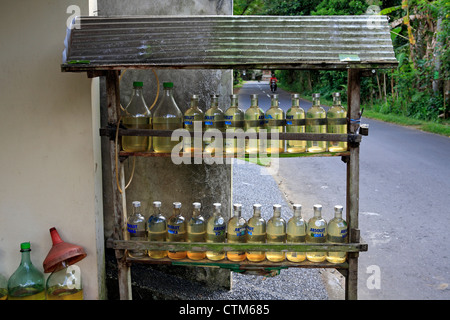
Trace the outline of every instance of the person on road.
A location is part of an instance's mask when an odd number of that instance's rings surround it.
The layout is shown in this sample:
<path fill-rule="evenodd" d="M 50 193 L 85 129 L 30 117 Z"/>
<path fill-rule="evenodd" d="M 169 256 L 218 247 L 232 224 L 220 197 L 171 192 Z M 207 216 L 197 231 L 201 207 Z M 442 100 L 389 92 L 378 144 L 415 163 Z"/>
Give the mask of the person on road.
<path fill-rule="evenodd" d="M 273 72 L 272 75 L 269 81 L 270 86 L 271 90 L 271 92 L 275 92 L 277 89 L 277 81 L 278 81 Z"/>

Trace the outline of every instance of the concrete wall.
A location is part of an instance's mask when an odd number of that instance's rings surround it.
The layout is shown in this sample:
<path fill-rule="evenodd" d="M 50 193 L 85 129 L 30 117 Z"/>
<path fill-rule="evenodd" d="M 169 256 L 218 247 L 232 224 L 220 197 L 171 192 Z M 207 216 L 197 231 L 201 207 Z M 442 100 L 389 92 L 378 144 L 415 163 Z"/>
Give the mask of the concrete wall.
<path fill-rule="evenodd" d="M 101 162 L 99 127 L 98 83 L 87 78 L 85 74 L 62 73 L 60 69 L 66 31 L 66 21 L 73 12 L 67 13 L 67 8 L 71 5 L 79 6 L 81 14 L 88 15 L 90 2 L 95 5 L 95 1 L 81 0 L 28 0 L 12 1 L 2 1 L 0 13 L 0 74 L 0 106 L 1 110 L 0 123 L 0 273 L 9 278 L 20 263 L 20 242 L 31 241 L 32 261 L 37 268 L 43 271 L 42 263 L 52 246 L 49 229 L 55 226 L 64 241 L 83 246 L 88 256 L 78 264 L 82 272 L 85 299 L 98 299 L 104 297 L 104 261 L 103 238 Z"/>
<path fill-rule="evenodd" d="M 231 208 L 231 165 L 211 165 L 205 164 L 175 165 L 170 158 L 137 158 L 134 176 L 130 186 L 127 190 L 127 211 L 131 214 L 131 202 L 137 200 L 141 201 L 144 214 L 148 217 L 151 213 L 151 206 L 153 201 L 158 200 L 162 202 L 163 214 L 168 218 L 172 213 L 172 203 L 179 200 L 182 204 L 182 213 L 188 220 L 191 216 L 192 203 L 199 200 L 203 206 L 203 215 L 207 218 L 212 214 L 213 202 L 221 202 L 224 210 L 224 215 L 229 215 Z M 208 94 L 217 93 L 221 94 L 220 103 L 223 110 L 227 109 L 230 103 L 229 96 L 232 92 L 232 71 L 212 70 L 156 70 L 160 83 L 160 93 L 163 81 L 170 81 L 174 83 L 174 96 L 182 112 L 186 111 L 189 106 L 190 94 L 200 94 L 200 107 L 204 112 L 209 107 L 210 99 Z M 136 0 L 132 1 L 108 0 L 98 0 L 99 15 L 105 16 L 118 15 L 200 15 L 204 14 L 215 15 L 232 14 L 232 0 L 180 0 L 160 1 Z M 120 85 L 122 106 L 126 106 L 132 93 L 132 81 L 144 81 L 144 96 L 149 107 L 156 98 L 157 84 L 152 70 L 128 70 L 122 75 Z M 110 175 L 107 138 L 104 138 L 104 151 L 103 155 L 105 230 L 106 238 L 112 234 L 113 228 Z M 195 279 L 213 283 L 229 288 L 230 282 L 229 272 L 218 272 L 215 276 L 208 272 L 208 276 L 205 280 L 204 272 L 195 267 L 191 272 L 180 272 Z M 129 158 L 126 162 L 126 180 L 131 176 L 133 159 Z M 106 118 L 101 120 L 106 125 Z"/>

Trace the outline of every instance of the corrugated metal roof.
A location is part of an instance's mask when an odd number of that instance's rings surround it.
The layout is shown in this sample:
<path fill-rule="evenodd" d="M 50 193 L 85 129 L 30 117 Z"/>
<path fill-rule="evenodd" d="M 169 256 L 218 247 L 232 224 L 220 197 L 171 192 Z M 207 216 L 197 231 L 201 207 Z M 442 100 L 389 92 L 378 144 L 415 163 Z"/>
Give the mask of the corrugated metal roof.
<path fill-rule="evenodd" d="M 327 68 L 348 68 L 348 62 L 342 61 L 344 55 L 357 55 L 360 61 L 351 62 L 354 67 L 396 66 L 397 62 L 394 54 L 387 17 L 376 15 L 368 16 L 138 16 L 116 17 L 77 17 L 68 29 L 63 56 L 63 70 L 68 71 L 132 68 L 159 67 L 215 68 L 230 67 L 299 68 L 322 67 Z"/>

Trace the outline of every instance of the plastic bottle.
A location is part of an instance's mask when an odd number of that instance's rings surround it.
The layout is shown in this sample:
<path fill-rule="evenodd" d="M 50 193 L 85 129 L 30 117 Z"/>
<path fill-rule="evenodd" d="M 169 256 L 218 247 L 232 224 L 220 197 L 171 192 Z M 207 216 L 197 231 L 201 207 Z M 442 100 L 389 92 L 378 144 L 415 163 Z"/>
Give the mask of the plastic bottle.
<path fill-rule="evenodd" d="M 45 287 L 45 281 L 44 274 L 35 267 L 32 263 L 30 255 L 31 255 L 31 249 L 30 242 L 25 242 L 20 245 L 21 261 L 19 266 L 11 276 L 8 281 L 8 300 L 46 300 Z"/>
<path fill-rule="evenodd" d="M 163 82 L 163 94 L 161 100 L 156 107 L 153 113 L 153 130 L 175 130 L 183 127 L 183 115 L 173 97 L 173 82 Z M 171 141 L 171 137 L 161 137 L 153 136 L 153 148 L 156 153 L 171 153 L 173 148 L 180 142 L 178 141 Z"/>
<path fill-rule="evenodd" d="M 162 215 L 161 210 L 161 201 L 153 201 L 153 214 L 149 218 L 147 222 L 147 231 L 148 241 L 156 241 L 161 242 L 166 241 L 167 233 L 167 223 L 166 218 Z M 149 257 L 156 259 L 160 259 L 167 256 L 167 250 L 148 250 Z"/>
<path fill-rule="evenodd" d="M 133 211 L 132 215 L 128 218 L 127 223 L 127 230 L 129 234 L 131 240 L 144 241 L 147 239 L 146 228 L 146 224 L 145 217 L 141 213 L 141 205 L 140 201 L 133 201 L 132 203 Z M 147 254 L 146 250 L 129 250 L 128 253 L 130 257 L 136 257 L 136 258 L 145 256 Z"/>
<path fill-rule="evenodd" d="M 198 202 L 193 202 L 193 212 L 192 216 L 187 225 L 188 238 L 188 242 L 206 242 L 206 223 L 203 216 L 201 214 L 201 204 Z M 187 251 L 187 258 L 194 260 L 198 260 L 202 259 L 206 257 L 206 252 L 191 251 Z"/>
<path fill-rule="evenodd" d="M 133 82 L 133 92 L 128 104 L 122 113 L 122 123 L 126 128 L 133 129 L 152 129 L 152 122 L 151 113 L 144 99 L 142 90 L 143 86 L 143 82 Z M 151 138 L 147 136 L 122 136 L 122 150 L 129 152 L 149 151 L 151 148 Z"/>

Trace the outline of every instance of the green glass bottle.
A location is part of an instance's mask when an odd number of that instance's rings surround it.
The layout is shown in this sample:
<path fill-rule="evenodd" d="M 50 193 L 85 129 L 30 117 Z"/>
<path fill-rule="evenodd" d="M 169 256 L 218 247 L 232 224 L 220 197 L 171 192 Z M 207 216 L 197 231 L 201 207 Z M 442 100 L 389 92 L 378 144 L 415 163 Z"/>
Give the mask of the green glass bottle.
<path fill-rule="evenodd" d="M 201 213 L 201 203 L 197 202 L 193 202 L 193 211 L 192 216 L 187 225 L 187 236 L 188 242 L 206 242 L 206 223 Z M 198 260 L 202 259 L 206 257 L 206 252 L 191 251 L 187 251 L 187 258 L 194 260 Z"/>
<path fill-rule="evenodd" d="M 190 108 L 185 112 L 184 117 L 184 128 L 190 132 L 194 132 L 194 129 L 200 131 L 198 134 L 199 138 L 191 137 L 190 142 L 184 141 L 183 151 L 192 154 L 197 153 L 201 154 L 203 150 L 203 127 L 204 115 L 202 110 L 198 107 L 199 103 L 199 96 L 195 94 L 191 96 L 190 104 Z"/>
<path fill-rule="evenodd" d="M 32 263 L 30 255 L 31 255 L 31 249 L 30 242 L 25 242 L 20 245 L 21 250 L 20 251 L 22 255 L 20 265 L 8 280 L 8 300 L 44 300 L 46 299 L 44 274 L 35 267 Z"/>
<path fill-rule="evenodd" d="M 183 115 L 173 97 L 173 82 L 163 82 L 163 94 L 160 101 L 156 107 L 153 114 L 153 129 L 158 130 L 175 130 L 179 128 L 183 128 Z M 153 148 L 156 153 L 171 153 L 173 148 L 181 141 L 171 141 L 171 137 L 161 137 L 153 136 Z"/>
<path fill-rule="evenodd" d="M 8 281 L 1 273 L 0 275 L 0 300 L 7 300 L 8 294 Z"/>
<path fill-rule="evenodd" d="M 258 94 L 251 94 L 251 103 L 249 108 L 245 112 L 245 132 L 250 133 L 248 134 L 256 133 L 260 132 L 260 129 L 264 127 L 264 113 L 262 109 L 258 105 Z M 245 143 L 245 152 L 251 154 L 258 153 L 260 140 L 258 139 L 247 139 Z"/>
<path fill-rule="evenodd" d="M 213 203 L 214 210 L 213 215 L 208 219 L 207 226 L 206 242 L 213 243 L 224 243 L 226 238 L 226 222 L 221 213 L 221 203 Z M 221 260 L 225 258 L 225 251 L 207 251 L 206 256 L 209 260 L 216 261 Z"/>
<path fill-rule="evenodd" d="M 267 227 L 267 243 L 286 243 L 286 224 L 283 218 L 281 218 L 281 205 L 276 204 L 272 206 L 274 211 L 273 213 L 273 217 L 268 220 Z M 267 251 L 266 256 L 267 260 L 274 262 L 279 262 L 285 260 L 285 252 L 281 252 Z"/>
<path fill-rule="evenodd" d="M 327 238 L 327 223 L 325 219 L 321 216 L 322 206 L 317 204 L 313 206 L 314 210 L 314 216 L 308 221 L 307 226 L 306 243 L 325 243 Z M 326 252 L 322 251 L 318 251 L 316 252 L 312 251 L 308 251 L 306 255 L 308 260 L 312 262 L 322 262 L 326 260 Z"/>
<path fill-rule="evenodd" d="M 306 237 L 306 223 L 302 217 L 301 212 L 302 206 L 299 204 L 294 204 L 293 206 L 294 214 L 292 218 L 288 221 L 287 228 L 287 243 L 305 243 Z M 306 252 L 287 252 L 286 255 L 287 260 L 294 262 L 300 262 L 306 260 Z"/>
<path fill-rule="evenodd" d="M 266 222 L 261 216 L 261 204 L 253 204 L 253 216 L 249 220 L 247 226 L 247 243 L 266 243 Z M 265 258 L 265 251 L 248 251 L 247 254 L 247 258 L 249 261 L 256 262 L 263 261 Z"/>
<path fill-rule="evenodd" d="M 152 122 L 151 113 L 148 108 L 143 96 L 143 82 L 133 82 L 133 90 L 132 95 L 128 104 L 122 113 L 121 119 L 124 126 L 129 129 L 152 129 Z M 122 136 L 122 150 L 129 152 L 149 151 L 151 148 L 151 138 L 147 136 Z"/>
<path fill-rule="evenodd" d="M 320 93 L 316 93 L 312 95 L 313 100 L 313 104 L 311 108 L 309 108 L 306 114 L 306 129 L 305 127 L 307 133 L 326 133 L 326 112 L 320 104 Z M 316 153 L 325 152 L 327 147 L 326 141 L 311 141 L 307 140 L 307 152 Z"/>
<path fill-rule="evenodd" d="M 51 274 L 48 278 L 46 282 L 46 288 L 47 300 L 83 300 L 83 290 L 81 278 L 81 270 L 76 264 L 68 265 L 66 261 L 61 261 L 56 267 L 56 268 Z"/>
<path fill-rule="evenodd" d="M 162 215 L 161 210 L 161 201 L 153 201 L 153 214 L 149 218 L 147 222 L 147 236 L 149 241 L 156 241 L 160 242 L 166 241 L 167 233 L 167 223 L 166 218 Z M 167 256 L 167 250 L 148 250 L 149 257 L 156 259 L 160 259 Z"/>
<path fill-rule="evenodd" d="M 292 104 L 291 108 L 286 112 L 286 132 L 291 133 L 305 133 L 305 113 L 304 109 L 300 107 L 300 94 L 292 94 L 291 96 Z M 287 153 L 300 153 L 306 151 L 306 140 L 287 140 L 286 149 Z"/>
<path fill-rule="evenodd" d="M 348 240 L 347 235 L 348 231 L 348 227 L 346 221 L 342 217 L 343 206 L 337 205 L 334 208 L 335 214 L 334 218 L 329 221 L 328 226 L 327 242 L 330 243 L 340 244 L 347 243 Z M 328 262 L 335 263 L 342 263 L 346 261 L 347 253 L 345 252 L 327 252 L 326 259 Z"/>
<path fill-rule="evenodd" d="M 225 122 L 225 131 L 231 135 L 239 129 L 244 129 L 244 112 L 239 108 L 238 103 L 238 94 L 234 94 L 229 97 L 231 97 L 231 102 L 230 107 L 226 110 L 224 114 Z M 243 139 L 231 138 L 225 138 L 224 143 L 225 152 L 228 154 L 232 154 L 241 153 L 245 151 L 245 142 Z"/>
<path fill-rule="evenodd" d="M 172 216 L 168 219 L 168 238 L 167 236 L 169 242 L 186 242 L 186 233 L 187 229 L 186 222 L 184 217 L 181 213 L 181 202 L 173 202 L 173 212 Z M 168 257 L 171 259 L 182 259 L 186 257 L 187 253 L 186 251 L 168 251 Z"/>
<path fill-rule="evenodd" d="M 266 111 L 265 116 L 265 128 L 267 129 L 267 133 L 284 133 L 284 125 L 280 124 L 285 119 L 285 115 L 283 110 L 279 107 L 278 94 L 271 94 L 271 107 Z M 285 141 L 280 139 L 275 141 L 273 137 L 269 140 L 267 140 L 267 153 L 271 154 L 274 153 L 280 153 L 284 152 L 284 145 Z"/>
<path fill-rule="evenodd" d="M 227 239 L 228 243 L 246 243 L 246 232 L 247 224 L 245 220 L 241 215 L 242 205 L 240 204 L 233 204 L 233 212 L 234 210 L 233 217 L 228 221 L 227 228 Z M 246 256 L 246 251 L 228 251 L 227 256 L 228 260 L 235 261 L 241 261 L 245 260 Z"/>
<path fill-rule="evenodd" d="M 333 103 L 332 107 L 328 110 L 327 115 L 327 133 L 347 134 L 347 112 L 343 107 L 341 103 L 341 96 L 339 92 L 332 93 L 333 99 Z M 328 151 L 333 152 L 341 152 L 347 150 L 347 142 L 343 141 L 328 141 Z"/>
<path fill-rule="evenodd" d="M 211 105 L 209 109 L 205 113 L 205 131 L 212 130 L 218 130 L 223 133 L 224 127 L 224 114 L 222 110 L 219 106 L 219 95 L 215 94 L 210 95 L 211 101 Z M 223 139 L 220 140 L 220 143 L 214 139 L 210 137 L 204 137 L 204 149 L 206 153 L 213 154 L 217 149 L 221 154 L 223 151 Z"/>

